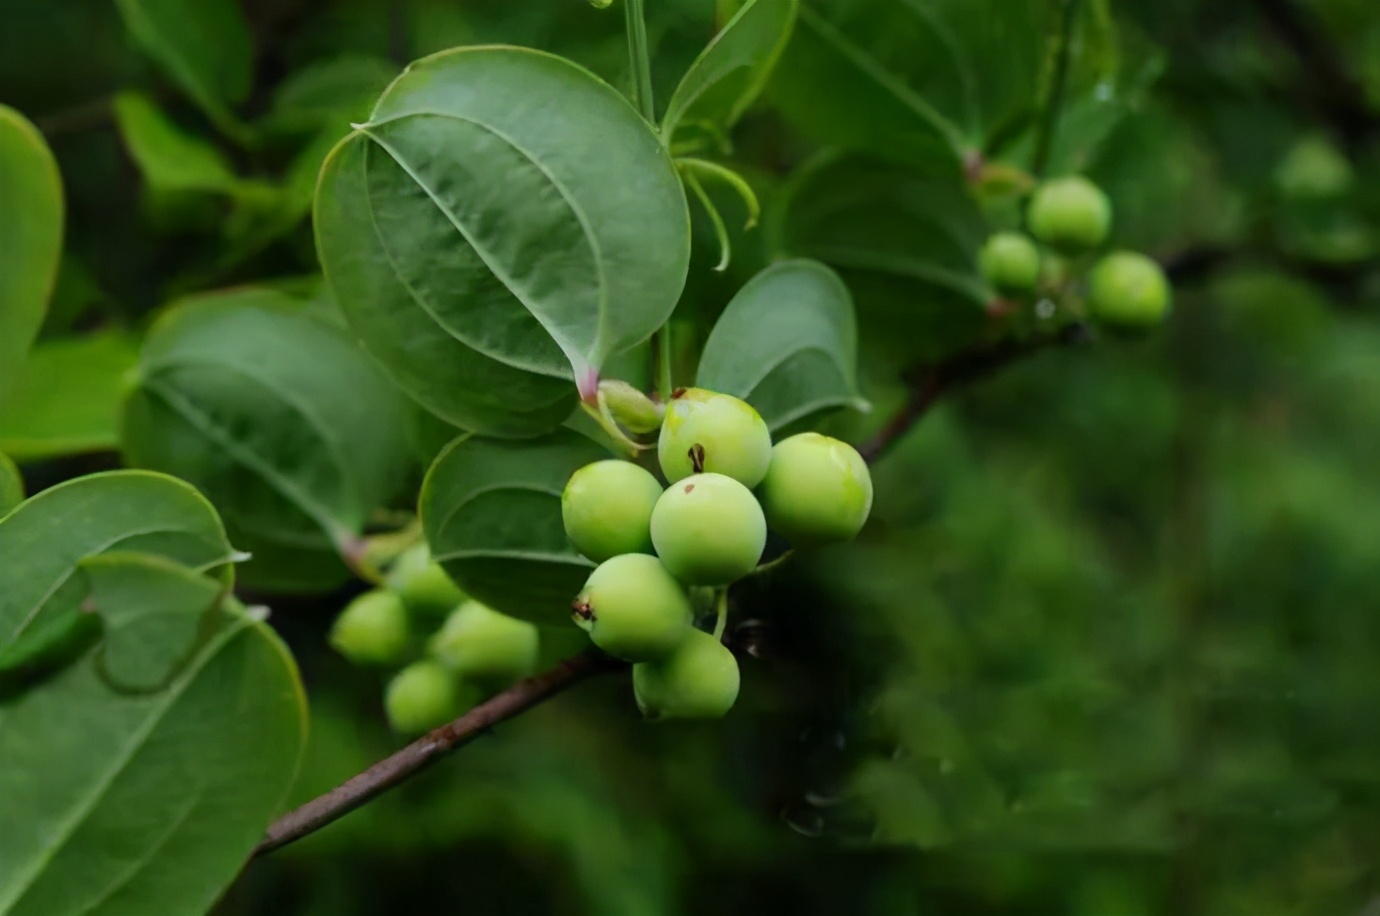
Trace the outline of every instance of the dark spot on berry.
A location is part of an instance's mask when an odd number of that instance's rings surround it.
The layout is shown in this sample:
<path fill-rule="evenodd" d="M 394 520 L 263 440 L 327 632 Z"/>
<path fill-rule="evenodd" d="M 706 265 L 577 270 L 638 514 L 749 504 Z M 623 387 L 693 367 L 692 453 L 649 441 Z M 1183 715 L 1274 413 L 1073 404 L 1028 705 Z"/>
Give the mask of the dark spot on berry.
<path fill-rule="evenodd" d="M 682 397 L 686 393 L 688 389 L 684 387 L 678 387 L 673 390 L 671 396 L 672 399 L 676 399 Z"/>
<path fill-rule="evenodd" d="M 688 494 L 692 492 L 695 486 L 694 484 L 687 484 L 684 488 L 684 492 Z"/>
<path fill-rule="evenodd" d="M 571 604 L 574 616 L 587 621 L 595 619 L 592 606 L 587 602 L 577 600 Z"/>

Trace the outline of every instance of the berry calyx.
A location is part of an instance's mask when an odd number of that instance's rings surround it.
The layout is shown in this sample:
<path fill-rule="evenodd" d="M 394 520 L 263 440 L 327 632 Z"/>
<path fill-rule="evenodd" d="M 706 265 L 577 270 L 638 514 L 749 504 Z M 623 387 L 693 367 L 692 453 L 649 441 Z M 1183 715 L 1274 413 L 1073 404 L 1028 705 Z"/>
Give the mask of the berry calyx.
<path fill-rule="evenodd" d="M 571 475 L 562 494 L 562 518 L 567 535 L 580 553 L 597 563 L 622 554 L 651 552 L 650 519 L 653 508 L 662 492 L 662 486 L 650 472 L 628 461 L 610 459 L 586 465 Z"/>
<path fill-rule="evenodd" d="M 661 658 L 673 651 L 691 629 L 693 609 L 683 587 L 656 557 L 643 554 L 625 554 L 606 561 L 595 569 L 572 604 L 574 622 L 587 632 L 596 646 L 613 656 L 635 662 Z"/>
<path fill-rule="evenodd" d="M 1000 292 L 1010 294 L 1029 293 L 1035 289 L 1040 278 L 1041 264 L 1039 252 L 1033 241 L 1023 234 L 1015 232 L 1001 232 L 990 236 L 979 252 L 979 267 L 986 281 Z"/>
<path fill-rule="evenodd" d="M 428 643 L 428 653 L 454 674 L 468 680 L 509 682 L 530 675 L 536 669 L 539 647 L 539 631 L 535 625 L 497 612 L 472 599 L 462 604 L 450 614 Z"/>
<path fill-rule="evenodd" d="M 1112 214 L 1110 202 L 1102 190 L 1082 176 L 1071 176 L 1046 182 L 1036 189 L 1031 199 L 1027 213 L 1027 220 L 1030 231 L 1039 240 L 1065 253 L 1075 253 L 1097 247 L 1106 240 L 1110 227 Z"/>
<path fill-rule="evenodd" d="M 734 655 L 716 638 L 700 630 L 692 630 L 679 647 L 665 659 L 633 665 L 633 682 L 636 701 L 645 718 L 651 721 L 679 718 L 720 718 L 733 706 L 740 689 L 740 672 Z"/>
<path fill-rule="evenodd" d="M 811 431 L 790 437 L 774 446 L 772 462 L 760 490 L 764 512 L 770 528 L 798 547 L 814 546 L 851 539 L 856 536 L 868 518 L 873 500 L 873 488 L 868 467 L 859 453 L 849 444 Z"/>
<path fill-rule="evenodd" d="M 335 650 L 355 664 L 384 666 L 398 663 L 406 656 L 410 643 L 410 629 L 407 611 L 398 595 L 384 589 L 375 589 L 358 596 L 346 606 L 336 619 L 328 636 L 328 642 Z"/>
<path fill-rule="evenodd" d="M 1153 260 L 1137 252 L 1118 251 L 1103 257 L 1091 270 L 1088 277 L 1088 304 L 1091 314 L 1100 321 L 1111 326 L 1132 330 L 1148 328 L 1162 322 L 1169 309 L 1172 295 L 1169 283 L 1161 267 Z"/>
<path fill-rule="evenodd" d="M 725 586 L 750 572 L 757 566 L 765 546 L 767 529 L 762 509 L 751 492 L 736 480 L 718 473 L 702 473 L 680 480 L 668 488 L 658 501 L 651 518 L 651 535 L 657 554 L 670 572 L 688 585 Z"/>
<path fill-rule="evenodd" d="M 391 728 L 398 733 L 409 735 L 423 733 L 439 726 L 458 716 L 478 699 L 477 691 L 464 689 L 444 666 L 433 660 L 422 660 L 403 668 L 387 685 L 384 699 L 385 711 Z"/>
<path fill-rule="evenodd" d="M 701 472 L 711 472 L 731 477 L 749 488 L 755 486 L 765 474 L 770 460 L 771 439 L 767 424 L 753 407 L 738 398 L 697 388 L 677 389 L 667 406 L 658 443 L 658 460 L 667 480 L 672 483 Z"/>

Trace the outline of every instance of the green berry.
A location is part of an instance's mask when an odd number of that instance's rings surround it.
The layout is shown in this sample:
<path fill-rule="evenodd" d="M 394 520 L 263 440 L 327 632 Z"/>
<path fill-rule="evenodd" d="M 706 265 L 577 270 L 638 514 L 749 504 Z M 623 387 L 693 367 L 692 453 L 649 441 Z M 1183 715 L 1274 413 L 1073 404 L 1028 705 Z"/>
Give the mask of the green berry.
<path fill-rule="evenodd" d="M 410 640 L 410 629 L 407 611 L 399 597 L 392 592 L 381 589 L 375 589 L 360 595 L 348 604 L 335 621 L 328 637 L 329 644 L 338 652 L 352 662 L 365 665 L 390 665 L 398 663 L 408 652 Z"/>
<path fill-rule="evenodd" d="M 1320 137 L 1308 137 L 1297 142 L 1277 167 L 1274 178 L 1277 186 L 1285 197 L 1295 200 L 1328 200 L 1343 197 L 1353 189 L 1355 182 L 1355 172 L 1349 160 L 1328 141 Z"/>
<path fill-rule="evenodd" d="M 649 721 L 677 718 L 720 718 L 734 705 L 740 688 L 740 674 L 735 656 L 716 638 L 700 630 L 693 630 L 675 651 L 665 659 L 633 665 L 634 692 L 638 706 Z"/>
<path fill-rule="evenodd" d="M 859 532 L 869 515 L 873 499 L 873 489 L 868 467 L 859 453 L 847 443 L 810 431 L 787 438 L 774 447 L 771 465 L 760 489 L 763 507 L 769 527 L 799 548 L 852 539 Z"/>
<path fill-rule="evenodd" d="M 573 618 L 599 648 L 613 656 L 635 662 L 665 657 L 684 639 L 692 624 L 693 610 L 685 590 L 656 557 L 643 554 L 626 554 L 607 560 L 596 568 L 573 603 Z"/>
<path fill-rule="evenodd" d="M 678 389 L 667 406 L 658 445 L 659 464 L 668 481 L 673 483 L 700 471 L 712 472 L 730 477 L 748 487 L 756 486 L 765 474 L 770 460 L 771 438 L 767 425 L 753 407 L 738 398 L 701 389 Z M 698 469 L 692 452 L 702 456 Z"/>
<path fill-rule="evenodd" d="M 1033 241 L 1023 234 L 1014 232 L 1002 232 L 990 236 L 979 253 L 979 266 L 986 281 L 1001 292 L 1012 294 L 1026 293 L 1035 289 L 1040 278 L 1041 264 L 1039 252 Z"/>
<path fill-rule="evenodd" d="M 1088 279 L 1089 290 L 1088 305 L 1093 316 L 1106 324 L 1127 329 L 1139 329 L 1154 326 L 1164 319 L 1171 303 L 1171 290 L 1164 272 L 1154 260 L 1136 252 L 1118 251 L 1104 257 L 1090 271 Z"/>
<path fill-rule="evenodd" d="M 562 516 L 566 533 L 578 551 L 593 561 L 601 562 L 623 553 L 651 553 L 650 524 L 651 512 L 662 492 L 662 486 L 650 472 L 628 461 L 610 459 L 586 465 L 571 476 L 562 494 Z"/>
<path fill-rule="evenodd" d="M 1077 252 L 1097 247 L 1105 241 L 1111 225 L 1111 205 L 1105 194 L 1094 184 L 1082 177 L 1074 176 L 1049 181 L 1037 188 L 1029 204 L 1027 219 L 1031 233 L 1039 240 L 1064 252 Z"/>
<path fill-rule="evenodd" d="M 388 684 L 385 693 L 385 709 L 390 726 L 398 733 L 411 735 L 429 731 L 457 717 L 477 699 L 477 692 L 463 688 L 456 679 L 443 665 L 433 660 L 422 660 L 403 668 Z"/>
<path fill-rule="evenodd" d="M 765 546 L 767 529 L 762 509 L 753 495 L 745 486 L 732 478 L 716 473 L 704 473 L 683 479 L 668 488 L 658 501 L 651 518 L 652 541 L 662 562 L 677 578 L 689 585 L 724 586 L 751 572 L 758 564 Z"/>
<path fill-rule="evenodd" d="M 539 633 L 535 625 L 497 612 L 473 600 L 464 603 L 450 614 L 441 628 L 433 636 L 428 645 L 430 655 L 460 677 L 472 680 L 512 681 L 527 676 L 536 669 L 539 646 Z"/>
<path fill-rule="evenodd" d="M 465 599 L 465 595 L 448 576 L 440 564 L 432 562 L 428 547 L 424 544 L 411 548 L 402 554 L 395 562 L 389 573 L 388 586 L 399 594 L 408 610 L 416 614 L 438 616 L 447 614 Z"/>

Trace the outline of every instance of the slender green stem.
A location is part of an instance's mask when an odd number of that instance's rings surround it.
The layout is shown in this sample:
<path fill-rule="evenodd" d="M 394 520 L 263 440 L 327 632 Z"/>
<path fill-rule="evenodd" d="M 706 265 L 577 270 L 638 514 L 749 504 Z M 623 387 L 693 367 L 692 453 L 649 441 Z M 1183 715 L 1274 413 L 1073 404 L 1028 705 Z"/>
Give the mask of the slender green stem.
<path fill-rule="evenodd" d="M 656 367 L 657 389 L 663 403 L 668 403 L 674 390 L 674 385 L 672 375 L 672 362 L 671 331 L 669 322 L 653 334 L 653 348 Z"/>
<path fill-rule="evenodd" d="M 716 611 L 717 617 L 713 634 L 714 638 L 721 640 L 726 629 L 728 614 L 728 587 L 716 589 Z"/>
<path fill-rule="evenodd" d="M 639 443 L 629 437 L 616 422 L 608 408 L 602 393 L 595 405 L 581 399 L 580 406 L 615 443 L 625 449 L 629 457 L 635 458 L 641 451 L 651 447 L 650 446 Z"/>
<path fill-rule="evenodd" d="M 688 178 L 696 172 L 723 182 L 735 191 L 743 201 L 749 215 L 743 229 L 752 229 L 757 223 L 761 214 L 761 206 L 756 194 L 746 180 L 734 170 L 708 160 L 691 157 L 680 157 L 675 160 L 678 169 Z"/>
<path fill-rule="evenodd" d="M 644 0 L 625 0 L 626 24 L 632 85 L 632 101 L 646 120 L 655 125 L 655 111 L 651 80 L 650 59 L 644 11 Z"/>
<path fill-rule="evenodd" d="M 1036 150 L 1032 166 L 1032 174 L 1038 179 L 1043 177 L 1054 142 L 1064 98 L 1070 65 L 1073 32 L 1082 0 L 1061 0 L 1060 19 L 1057 32 L 1054 38 L 1054 68 L 1044 106 L 1037 136 Z"/>
<path fill-rule="evenodd" d="M 683 182 L 690 188 L 705 210 L 714 230 L 721 256 L 719 261 L 713 269 L 718 272 L 724 271 L 731 263 L 731 241 L 721 215 L 714 203 L 692 171 L 682 171 Z"/>
<path fill-rule="evenodd" d="M 777 557 L 756 567 L 749 575 L 757 575 L 772 571 L 788 562 L 792 557 L 794 552 L 793 548 L 787 550 Z"/>

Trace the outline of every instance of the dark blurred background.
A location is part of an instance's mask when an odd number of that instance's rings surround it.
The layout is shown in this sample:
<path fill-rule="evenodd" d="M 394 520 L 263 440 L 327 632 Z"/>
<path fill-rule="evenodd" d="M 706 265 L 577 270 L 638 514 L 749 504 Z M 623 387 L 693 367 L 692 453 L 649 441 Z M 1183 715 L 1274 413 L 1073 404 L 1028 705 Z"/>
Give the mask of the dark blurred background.
<path fill-rule="evenodd" d="M 1113 197 L 1118 243 L 1146 249 L 1168 266 L 1177 286 L 1174 316 L 1157 336 L 1046 352 L 949 398 L 876 467 L 876 514 L 864 537 L 746 587 L 735 598 L 745 678 L 740 704 L 724 722 L 645 727 L 621 677 L 587 684 L 509 724 L 373 805 L 247 869 L 217 913 L 317 916 L 411 912 L 648 914 L 749 913 L 1371 914 L 1380 911 L 1380 185 L 1380 6 L 1373 0 L 1127 0 L 1110 5 L 1126 41 L 1156 78 L 1084 167 Z M 158 307 L 185 292 L 253 281 L 308 288 L 315 268 L 307 216 L 315 164 L 404 61 L 456 44 L 499 41 L 565 52 L 621 86 L 625 68 L 621 13 L 566 0 L 244 0 L 256 60 L 239 113 L 274 127 L 252 150 L 216 139 L 204 112 L 181 98 L 136 48 L 110 0 L 0 0 L 0 99 L 34 118 L 59 155 L 69 201 L 68 253 L 46 335 L 143 327 Z M 399 745 L 382 724 L 379 680 L 332 656 L 322 637 L 348 593 L 273 600 L 273 621 L 298 656 L 312 701 L 312 741 L 294 800 L 321 793 Z M 162 179 L 128 147 L 109 100 L 130 90 L 153 102 L 172 130 L 214 147 L 234 182 Z M 713 31 L 714 0 L 650 0 L 658 86 L 663 96 Z M 743 125 L 738 157 L 765 193 L 809 151 L 772 105 L 772 91 Z M 686 327 L 702 328 L 765 254 L 743 246 L 728 277 L 711 277 L 712 237 L 700 223 Z M 886 360 L 863 353 L 875 414 L 841 426 L 861 438 L 903 395 Z M 116 461 L 101 454 L 25 467 L 32 489 Z M 575 630 L 546 639 L 551 658 L 580 647 Z M 897 330 L 871 321 L 862 296 L 864 340 Z"/>

